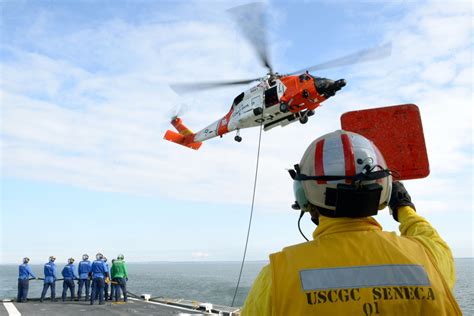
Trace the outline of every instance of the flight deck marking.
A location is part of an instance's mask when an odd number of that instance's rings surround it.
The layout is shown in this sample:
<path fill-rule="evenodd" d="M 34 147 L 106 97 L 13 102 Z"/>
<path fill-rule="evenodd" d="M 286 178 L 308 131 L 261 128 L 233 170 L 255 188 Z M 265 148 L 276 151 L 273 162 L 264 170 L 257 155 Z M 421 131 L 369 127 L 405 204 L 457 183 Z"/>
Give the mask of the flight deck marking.
<path fill-rule="evenodd" d="M 196 310 L 189 308 L 182 307 L 176 306 L 170 304 L 166 304 L 157 302 L 149 301 L 143 301 L 139 299 L 133 298 L 129 298 L 129 300 L 140 301 L 146 303 L 163 306 L 165 306 L 169 308 L 184 310 L 194 312 L 196 312 Z"/>
<path fill-rule="evenodd" d="M 8 313 L 8 315 L 13 316 L 21 316 L 21 314 L 18 310 L 13 303 L 9 302 L 4 302 L 4 306 L 6 309 Z"/>

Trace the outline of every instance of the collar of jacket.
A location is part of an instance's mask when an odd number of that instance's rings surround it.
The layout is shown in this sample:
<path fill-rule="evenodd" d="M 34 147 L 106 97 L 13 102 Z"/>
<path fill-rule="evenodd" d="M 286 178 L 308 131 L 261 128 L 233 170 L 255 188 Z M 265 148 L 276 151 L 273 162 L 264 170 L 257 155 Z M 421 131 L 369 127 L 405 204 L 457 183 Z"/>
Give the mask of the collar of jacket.
<path fill-rule="evenodd" d="M 329 234 L 357 231 L 365 231 L 376 230 L 381 231 L 382 227 L 373 217 L 355 218 L 331 218 L 323 216 L 320 216 L 319 221 L 321 221 L 313 233 L 313 240 Z"/>

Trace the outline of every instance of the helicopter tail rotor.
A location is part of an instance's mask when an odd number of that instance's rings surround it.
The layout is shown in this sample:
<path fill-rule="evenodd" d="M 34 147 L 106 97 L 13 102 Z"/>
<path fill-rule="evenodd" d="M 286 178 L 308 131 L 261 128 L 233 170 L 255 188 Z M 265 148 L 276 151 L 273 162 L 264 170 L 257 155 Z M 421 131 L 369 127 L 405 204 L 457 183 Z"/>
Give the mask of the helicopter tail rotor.
<path fill-rule="evenodd" d="M 171 120 L 172 121 L 182 116 L 187 110 L 188 109 L 187 105 L 183 103 L 184 104 L 175 105 L 169 112 L 168 118 L 169 116 Z"/>

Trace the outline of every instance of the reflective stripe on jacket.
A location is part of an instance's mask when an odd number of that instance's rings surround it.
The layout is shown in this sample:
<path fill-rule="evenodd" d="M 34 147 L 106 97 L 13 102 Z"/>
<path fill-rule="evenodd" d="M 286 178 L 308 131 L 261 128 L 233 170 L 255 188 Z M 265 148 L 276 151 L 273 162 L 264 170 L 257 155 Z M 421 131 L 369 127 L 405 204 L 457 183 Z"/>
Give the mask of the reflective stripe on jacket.
<path fill-rule="evenodd" d="M 270 256 L 270 265 L 264 268 L 252 287 L 244 306 L 241 315 L 309 315 L 313 314 L 332 315 L 462 315 L 450 289 L 450 285 L 454 285 L 454 272 L 452 255 L 449 248 L 427 221 L 408 208 L 399 209 L 400 228 L 403 238 L 393 233 L 383 232 L 380 226 L 373 218 L 353 219 L 338 218 L 334 219 L 321 217 L 321 222 L 313 235 L 313 241 L 285 248 L 283 251 Z"/>

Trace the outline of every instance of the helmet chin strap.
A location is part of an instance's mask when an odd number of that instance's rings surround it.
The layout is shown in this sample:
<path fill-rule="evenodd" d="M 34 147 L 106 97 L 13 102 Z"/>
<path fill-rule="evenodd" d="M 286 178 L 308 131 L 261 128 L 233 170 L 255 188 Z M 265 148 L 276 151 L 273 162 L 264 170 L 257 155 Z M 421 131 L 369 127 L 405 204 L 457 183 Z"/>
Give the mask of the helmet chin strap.
<path fill-rule="evenodd" d="M 296 181 L 302 181 L 315 180 L 328 181 L 351 180 L 352 182 L 369 181 L 381 179 L 390 176 L 392 173 L 392 171 L 388 169 L 380 169 L 374 172 L 374 168 L 377 167 L 382 168 L 379 166 L 375 166 L 369 169 L 365 168 L 366 173 L 361 172 L 353 176 L 337 175 L 311 176 L 306 175 L 301 173 L 299 164 L 295 164 L 293 169 L 288 170 L 291 178 Z"/>

